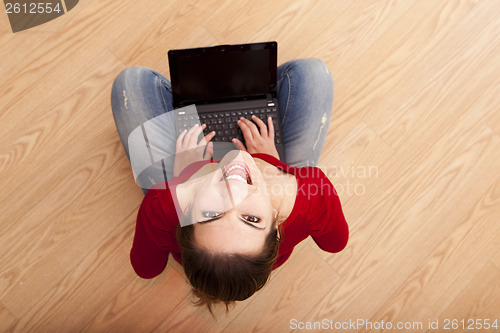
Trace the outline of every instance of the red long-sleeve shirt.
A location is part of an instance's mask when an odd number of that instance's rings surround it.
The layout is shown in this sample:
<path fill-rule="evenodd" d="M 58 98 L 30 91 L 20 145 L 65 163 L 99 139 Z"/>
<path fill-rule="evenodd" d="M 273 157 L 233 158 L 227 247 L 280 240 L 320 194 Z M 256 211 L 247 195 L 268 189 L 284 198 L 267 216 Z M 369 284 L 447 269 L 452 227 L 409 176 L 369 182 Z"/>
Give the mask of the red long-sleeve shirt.
<path fill-rule="evenodd" d="M 266 154 L 252 154 L 253 157 L 260 158 L 284 171 L 295 175 L 297 182 L 297 195 L 294 206 L 290 215 L 283 223 L 283 240 L 280 245 L 278 256 L 273 268 L 277 268 L 287 260 L 296 245 L 310 235 L 317 245 L 325 251 L 334 253 L 343 250 L 347 243 L 349 233 L 347 224 L 343 214 L 340 201 L 332 184 L 320 169 L 316 167 L 303 167 L 299 168 L 286 165 L 274 157 Z M 167 263 L 169 252 L 182 266 L 181 257 L 181 251 L 176 239 L 176 231 L 179 221 L 176 208 L 178 204 L 175 193 L 176 185 L 182 183 L 203 166 L 208 161 L 201 161 L 191 165 L 178 176 L 173 178 L 166 186 L 153 187 L 147 193 L 140 207 L 137 218 L 135 235 L 130 256 L 132 265 L 136 273 L 142 278 L 152 278 L 160 274 L 164 269 Z"/>

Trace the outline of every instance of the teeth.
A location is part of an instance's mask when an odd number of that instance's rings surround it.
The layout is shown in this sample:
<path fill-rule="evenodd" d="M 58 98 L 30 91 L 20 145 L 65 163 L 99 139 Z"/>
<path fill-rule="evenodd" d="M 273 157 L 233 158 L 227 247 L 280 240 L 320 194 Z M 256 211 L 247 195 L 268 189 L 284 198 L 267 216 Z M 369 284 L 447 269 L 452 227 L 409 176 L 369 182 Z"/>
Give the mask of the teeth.
<path fill-rule="evenodd" d="M 238 168 L 246 172 L 246 171 L 242 166 L 236 165 L 231 167 L 225 172 L 228 173 L 230 171 L 235 169 Z"/>
<path fill-rule="evenodd" d="M 238 175 L 232 175 L 227 177 L 226 176 L 226 180 L 237 180 L 241 181 L 245 183 L 247 183 L 247 180 L 246 180 L 242 177 Z"/>
<path fill-rule="evenodd" d="M 226 180 L 231 180 L 229 179 L 238 180 L 246 183 L 250 183 L 250 179 L 248 174 L 246 170 L 243 166 L 238 165 L 234 165 L 225 171 L 224 176 Z M 242 176 L 237 174 L 229 175 L 231 172 L 232 171 L 236 169 L 239 169 L 243 171 L 246 176 L 247 176 L 246 179 Z"/>
<path fill-rule="evenodd" d="M 228 175 L 232 170 L 239 169 L 243 170 L 245 173 L 246 175 L 246 171 L 243 167 L 239 166 L 234 166 L 230 167 L 227 171 L 226 169 L 225 175 Z"/>

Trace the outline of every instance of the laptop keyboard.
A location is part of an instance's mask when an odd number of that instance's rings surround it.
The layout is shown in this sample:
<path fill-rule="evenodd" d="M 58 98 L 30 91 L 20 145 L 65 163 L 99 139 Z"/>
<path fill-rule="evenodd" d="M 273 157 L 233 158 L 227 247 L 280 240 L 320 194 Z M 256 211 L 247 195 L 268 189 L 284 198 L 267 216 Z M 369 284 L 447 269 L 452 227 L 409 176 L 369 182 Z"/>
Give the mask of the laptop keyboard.
<path fill-rule="evenodd" d="M 207 125 L 204 131 L 204 135 L 205 135 L 214 130 L 216 134 L 212 141 L 217 142 L 231 142 L 232 138 L 236 138 L 243 142 L 244 140 L 242 132 L 236 122 L 242 117 L 251 120 L 252 115 L 257 116 L 267 124 L 267 117 L 271 116 L 273 122 L 275 133 L 275 143 L 278 144 L 282 143 L 282 139 L 278 124 L 278 112 L 276 107 L 266 107 L 249 110 L 241 110 L 205 113 L 199 114 L 199 121 L 197 115 L 177 115 L 177 123 L 178 135 L 185 129 L 189 129 L 197 123 Z"/>

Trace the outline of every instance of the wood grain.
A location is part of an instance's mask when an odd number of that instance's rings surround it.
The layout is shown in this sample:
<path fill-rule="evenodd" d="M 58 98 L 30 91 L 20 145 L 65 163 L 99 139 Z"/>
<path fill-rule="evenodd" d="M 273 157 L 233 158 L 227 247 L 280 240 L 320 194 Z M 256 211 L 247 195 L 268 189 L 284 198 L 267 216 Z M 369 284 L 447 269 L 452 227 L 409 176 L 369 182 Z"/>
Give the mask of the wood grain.
<path fill-rule="evenodd" d="M 137 279 L 130 280 L 123 290 L 119 291 L 114 299 L 109 301 L 105 307 L 101 310 L 96 315 L 82 331 L 86 332 L 126 331 L 147 332 L 153 331 L 158 322 L 162 320 L 170 313 L 175 312 L 181 303 L 186 303 L 189 289 L 184 278 L 172 269 L 168 269 L 166 273 L 159 279 L 138 283 Z"/>
<path fill-rule="evenodd" d="M 179 332 L 291 332 L 290 319 L 313 322 L 324 319 L 340 322 L 359 319 L 426 322 L 430 318 L 484 318 L 498 316 L 500 264 L 499 230 L 500 166 L 500 2 L 496 0 L 418 1 L 391 0 L 333 1 L 326 0 L 230 1 L 110 1 L 85 0 L 65 15 L 43 25 L 13 35 L 6 15 L 0 15 L 0 256 L 0 332 L 99 332 L 130 331 Z M 338 189 L 351 232 L 348 247 L 339 254 L 323 253 L 310 238 L 299 245 L 286 265 L 274 272 L 268 285 L 253 297 L 232 307 L 227 315 L 223 307 L 215 307 L 216 320 L 204 308 L 194 308 L 182 267 L 171 258 L 164 273 L 152 280 L 136 278 L 128 260 L 137 211 L 143 196 L 133 181 L 130 167 L 115 129 L 110 104 L 110 87 L 117 74 L 127 66 L 149 66 L 169 77 L 167 54 L 168 49 L 275 39 L 279 44 L 279 62 L 301 57 L 318 57 L 325 61 L 335 80 L 335 99 L 329 131 L 319 164 Z M 348 182 L 353 192 L 357 184 L 363 194 L 347 193 Z"/>
<path fill-rule="evenodd" d="M 256 32 L 273 24 L 276 13 L 279 13 L 289 6 L 289 2 L 285 1 L 272 1 L 258 0 L 254 1 L 246 0 L 241 1 L 235 0 L 230 0 L 222 3 L 211 15 L 205 18 L 200 22 L 211 35 L 223 44 L 229 44 L 245 42 L 250 42 L 252 37 Z"/>
<path fill-rule="evenodd" d="M 352 305 L 340 310 L 339 303 L 331 304 L 324 300 L 324 310 L 319 307 L 316 311 L 320 314 L 334 314 L 341 316 L 346 311 L 345 318 L 355 317 L 358 310 L 366 314 L 372 309 L 379 307 L 386 291 L 395 288 L 407 278 L 408 269 L 419 265 L 436 244 L 452 230 L 457 227 L 469 208 L 462 203 L 476 202 L 483 194 L 483 190 L 474 192 L 474 188 L 482 189 L 497 178 L 494 170 L 498 170 L 500 158 L 497 157 L 485 164 L 474 156 L 483 156 L 484 149 L 496 156 L 500 151 L 498 138 L 490 133 L 483 133 L 470 129 L 469 133 L 476 133 L 475 139 L 468 135 L 469 143 L 459 142 L 454 146 L 449 142 L 438 142 L 439 147 L 445 144 L 450 151 L 448 156 L 440 155 L 441 159 L 426 159 L 429 163 L 418 161 L 407 163 L 408 169 L 399 167 L 401 173 L 380 168 L 380 178 L 375 180 L 388 190 L 382 194 L 376 192 L 366 197 L 377 197 L 372 204 L 361 208 L 361 203 L 356 203 L 359 208 L 366 210 L 358 212 L 366 218 L 359 228 L 352 231 L 350 245 L 351 257 L 340 256 L 331 260 L 333 265 L 343 274 L 345 281 L 340 289 L 331 292 L 331 299 L 347 297 Z M 471 188 L 464 188 L 464 179 L 474 173 L 483 177 L 481 184 L 473 184 Z M 375 292 L 378 297 L 369 303 L 361 303 L 364 298 Z M 457 127 L 456 131 L 467 132 L 464 128 L 470 126 L 470 120 L 464 120 L 463 127 Z M 374 288 L 374 277 L 381 284 Z M 448 141 L 452 136 L 446 136 L 443 141 Z M 382 204 L 390 201 L 390 207 Z M 355 219 L 360 215 L 356 214 L 350 217 Z M 394 159 L 405 159 L 394 155 Z M 489 181 L 485 175 L 491 175 Z M 468 144 L 475 148 L 467 148 Z M 400 261 L 396 257 L 405 259 Z M 453 187 L 453 192 L 448 189 Z M 455 147 L 456 151 L 450 149 Z"/>
<path fill-rule="evenodd" d="M 396 318 L 405 321 L 415 321 L 421 318 L 433 318 L 449 306 L 472 281 L 481 270 L 489 264 L 489 259 L 500 247 L 498 240 L 500 236 L 500 226 L 487 227 L 500 218 L 500 182 L 491 186 L 488 191 L 475 205 L 472 211 L 465 216 L 461 224 L 435 248 L 423 264 L 415 269 L 405 282 L 390 298 L 376 315 L 371 319 L 378 322 L 382 320 L 394 322 Z M 448 283 L 451 287 L 443 287 Z M 443 286 L 440 290 L 437 285 Z M 471 251 L 472 247 L 477 250 Z"/>
<path fill-rule="evenodd" d="M 17 321 L 15 317 L 4 307 L 0 304 L 0 331 L 2 332 L 6 332 L 11 331 Z"/>
<path fill-rule="evenodd" d="M 468 319 L 490 319 L 490 325 L 496 319 L 498 319 L 498 310 L 500 307 L 500 300 L 497 296 L 500 292 L 500 270 L 495 266 L 488 264 L 482 270 L 478 271 L 475 277 L 448 308 L 440 314 L 439 318 L 445 318 L 461 320 L 465 319 L 466 325 L 469 324 Z"/>
<path fill-rule="evenodd" d="M 497 266 L 499 269 L 500 267 L 500 249 L 495 256 L 491 259 L 491 262 Z"/>
<path fill-rule="evenodd" d="M 206 40 L 207 45 L 217 44 L 217 40 L 208 34 L 200 35 L 190 43 L 186 41 L 193 32 L 202 28 L 200 24 L 201 20 L 211 14 L 217 7 L 217 1 L 212 0 L 200 2 L 191 0 L 183 2 L 156 2 L 153 6 L 156 11 L 147 14 L 145 19 L 132 21 L 121 35 L 114 39 L 108 47 L 121 61 L 129 66 L 138 66 L 153 67 L 168 77 L 167 51 L 176 48 L 193 47 L 200 46 L 200 41 Z M 144 31 L 148 32 L 145 39 Z"/>
<path fill-rule="evenodd" d="M 133 224 L 123 221 L 120 225 L 101 242 L 99 246 L 88 252 L 71 271 L 60 277 L 58 283 L 46 289 L 47 293 L 38 297 L 38 304 L 30 309 L 21 319 L 16 327 L 16 331 L 54 331 L 62 329 L 68 331 L 81 330 L 98 313 L 109 303 L 108 293 L 119 294 L 127 284 L 134 280 L 138 280 L 128 265 L 128 243 L 132 240 L 133 232 Z M 127 219 L 129 222 L 134 217 L 129 215 Z"/>

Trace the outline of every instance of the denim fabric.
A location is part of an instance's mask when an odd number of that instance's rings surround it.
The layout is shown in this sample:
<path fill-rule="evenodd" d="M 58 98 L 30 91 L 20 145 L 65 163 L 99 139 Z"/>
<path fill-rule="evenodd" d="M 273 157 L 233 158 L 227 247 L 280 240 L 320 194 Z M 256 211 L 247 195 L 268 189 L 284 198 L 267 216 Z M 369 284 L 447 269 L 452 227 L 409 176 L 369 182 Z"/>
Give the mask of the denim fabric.
<path fill-rule="evenodd" d="M 279 103 L 283 131 L 282 135 L 285 148 L 286 163 L 293 166 L 313 166 L 317 165 L 328 129 L 333 103 L 333 79 L 326 65 L 320 59 L 309 58 L 293 60 L 278 66 L 277 79 L 277 96 Z M 171 83 L 167 78 L 155 71 L 145 67 L 132 67 L 124 70 L 118 75 L 113 84 L 111 95 L 111 102 L 113 114 L 119 136 L 128 158 L 130 159 L 129 142 L 137 142 L 141 140 L 140 127 L 147 127 L 148 135 L 154 132 L 154 140 L 161 143 L 161 147 L 155 147 L 165 156 L 174 156 L 176 136 L 171 115 L 168 111 L 173 110 Z M 142 170 L 141 161 L 131 161 L 135 176 L 138 168 Z M 144 152 L 143 164 L 150 164 L 151 153 Z M 163 115 L 162 121 L 153 123 L 147 121 Z M 166 160 L 168 170 L 172 170 L 173 160 Z M 154 179 L 150 177 L 151 183 L 160 182 L 163 179 Z M 149 187 L 141 184 L 143 188 Z M 167 175 L 165 180 L 171 176 Z"/>

